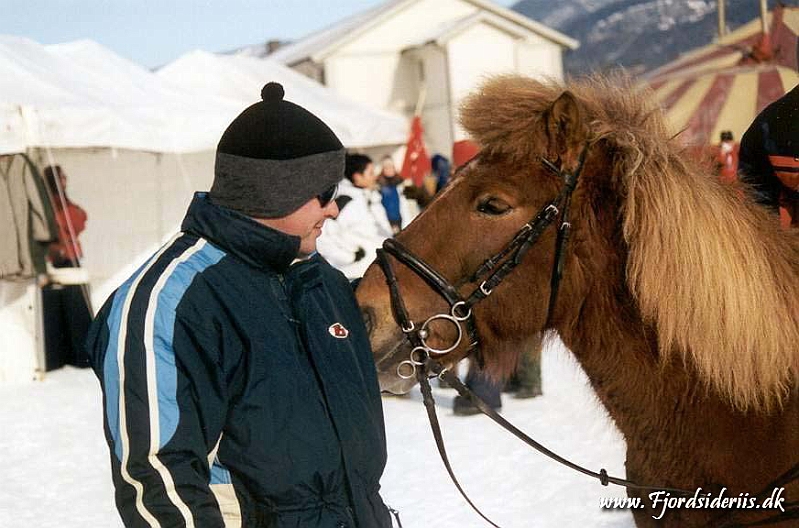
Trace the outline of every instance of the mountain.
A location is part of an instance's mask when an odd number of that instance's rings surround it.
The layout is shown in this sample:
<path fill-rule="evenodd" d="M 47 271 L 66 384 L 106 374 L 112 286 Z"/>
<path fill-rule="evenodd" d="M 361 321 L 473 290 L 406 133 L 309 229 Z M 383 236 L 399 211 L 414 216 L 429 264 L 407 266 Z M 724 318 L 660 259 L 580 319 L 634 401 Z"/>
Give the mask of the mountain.
<path fill-rule="evenodd" d="M 511 9 L 579 40 L 581 47 L 564 55 L 564 67 L 568 74 L 578 74 L 622 66 L 636 73 L 650 70 L 676 58 L 679 54 L 711 42 L 716 38 L 718 25 L 717 2 L 713 0 L 522 0 L 513 5 Z M 760 10 L 758 0 L 726 0 L 726 27 L 731 30 L 759 16 Z M 769 10 L 777 4 L 776 0 L 769 0 Z"/>

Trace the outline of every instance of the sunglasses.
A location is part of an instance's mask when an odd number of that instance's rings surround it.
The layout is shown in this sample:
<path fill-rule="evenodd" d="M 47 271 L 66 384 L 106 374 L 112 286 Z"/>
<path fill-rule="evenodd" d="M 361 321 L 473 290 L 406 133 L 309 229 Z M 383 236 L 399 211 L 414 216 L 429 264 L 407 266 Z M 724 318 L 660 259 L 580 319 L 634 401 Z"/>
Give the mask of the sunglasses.
<path fill-rule="evenodd" d="M 338 184 L 334 184 L 325 190 L 317 196 L 321 207 L 324 208 L 328 206 L 330 202 L 331 202 L 336 198 L 338 190 Z"/>

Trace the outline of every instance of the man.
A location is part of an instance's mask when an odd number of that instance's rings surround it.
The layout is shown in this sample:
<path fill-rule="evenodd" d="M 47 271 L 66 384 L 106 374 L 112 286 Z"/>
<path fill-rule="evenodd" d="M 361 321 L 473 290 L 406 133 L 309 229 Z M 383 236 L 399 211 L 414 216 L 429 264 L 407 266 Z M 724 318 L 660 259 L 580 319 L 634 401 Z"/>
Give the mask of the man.
<path fill-rule="evenodd" d="M 178 235 L 151 258 L 112 295 L 97 318 L 88 341 L 94 367 L 104 391 L 105 430 L 110 449 L 117 507 L 126 526 L 248 527 L 391 527 L 390 516 L 377 491 L 386 459 L 384 424 L 378 384 L 367 337 L 349 282 L 314 251 L 325 220 L 336 218 L 335 190 L 344 168 L 344 149 L 335 134 L 312 113 L 283 99 L 283 87 L 269 82 L 262 92 L 263 100 L 249 107 L 232 122 L 218 144 L 214 182 L 210 193 L 196 193 Z"/>
<path fill-rule="evenodd" d="M 756 118 L 742 137 L 739 154 L 739 177 L 741 181 L 751 186 L 754 199 L 780 215 L 782 226 L 799 225 L 799 125 L 799 85 L 782 97 L 765 108 Z"/>
<path fill-rule="evenodd" d="M 361 154 L 348 154 L 346 158 L 345 177 L 339 185 L 339 196 L 336 201 L 340 210 L 339 218 L 329 223 L 319 241 L 319 251 L 333 266 L 340 270 L 350 279 L 360 278 L 365 272 L 369 265 L 376 257 L 376 249 L 382 246 L 383 241 L 394 234 L 381 200 L 381 195 L 377 188 L 377 178 L 372 161 L 369 157 Z"/>

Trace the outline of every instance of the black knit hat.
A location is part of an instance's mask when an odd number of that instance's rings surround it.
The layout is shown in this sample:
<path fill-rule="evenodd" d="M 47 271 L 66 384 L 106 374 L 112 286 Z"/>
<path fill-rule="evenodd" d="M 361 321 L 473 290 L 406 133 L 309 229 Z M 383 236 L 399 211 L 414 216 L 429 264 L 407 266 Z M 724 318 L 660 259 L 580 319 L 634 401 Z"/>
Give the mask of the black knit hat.
<path fill-rule="evenodd" d="M 228 126 L 217 147 L 214 181 L 210 193 L 212 203 L 258 218 L 276 218 L 288 215 L 344 177 L 345 150 L 340 141 L 327 125 L 306 109 L 283 99 L 284 91 L 280 84 L 271 81 L 263 87 L 261 94 L 263 100 L 248 107 Z"/>

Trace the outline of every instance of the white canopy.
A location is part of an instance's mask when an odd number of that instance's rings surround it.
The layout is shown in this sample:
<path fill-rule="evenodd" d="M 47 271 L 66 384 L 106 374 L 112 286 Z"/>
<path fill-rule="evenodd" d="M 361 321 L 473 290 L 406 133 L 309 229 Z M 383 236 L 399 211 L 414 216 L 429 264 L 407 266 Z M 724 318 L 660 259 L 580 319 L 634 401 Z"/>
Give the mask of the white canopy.
<path fill-rule="evenodd" d="M 285 90 L 285 99 L 304 107 L 319 117 L 334 131 L 346 147 L 366 147 L 405 144 L 408 132 L 408 120 L 402 116 L 366 106 L 339 96 L 329 89 L 273 60 L 239 55 L 220 55 L 199 51 L 194 51 L 161 68 L 157 75 L 196 93 L 218 96 L 238 101 L 243 108 L 259 100 L 261 88 L 269 81 L 281 82 Z"/>
<path fill-rule="evenodd" d="M 115 147 L 157 152 L 189 152 L 213 148 L 227 123 L 240 109 L 234 101 L 196 97 L 179 91 L 151 72 L 90 41 L 81 41 L 64 45 L 46 47 L 28 39 L 9 36 L 0 36 L 0 116 L 4 125 L 0 130 L 0 153 L 20 152 L 29 147 Z"/>
<path fill-rule="evenodd" d="M 273 61 L 248 57 L 216 55 L 198 51 L 182 57 L 156 74 L 87 39 L 48 47 L 25 38 L 0 35 L 0 154 L 22 152 L 31 147 L 113 147 L 154 152 L 193 152 L 214 149 L 226 127 L 242 110 L 259 99 L 261 88 L 269 80 L 284 84 L 287 99 L 307 108 L 328 124 L 347 147 L 366 147 L 403 144 L 406 138 L 407 122 L 403 117 L 377 110 L 346 100 L 319 84 Z"/>

